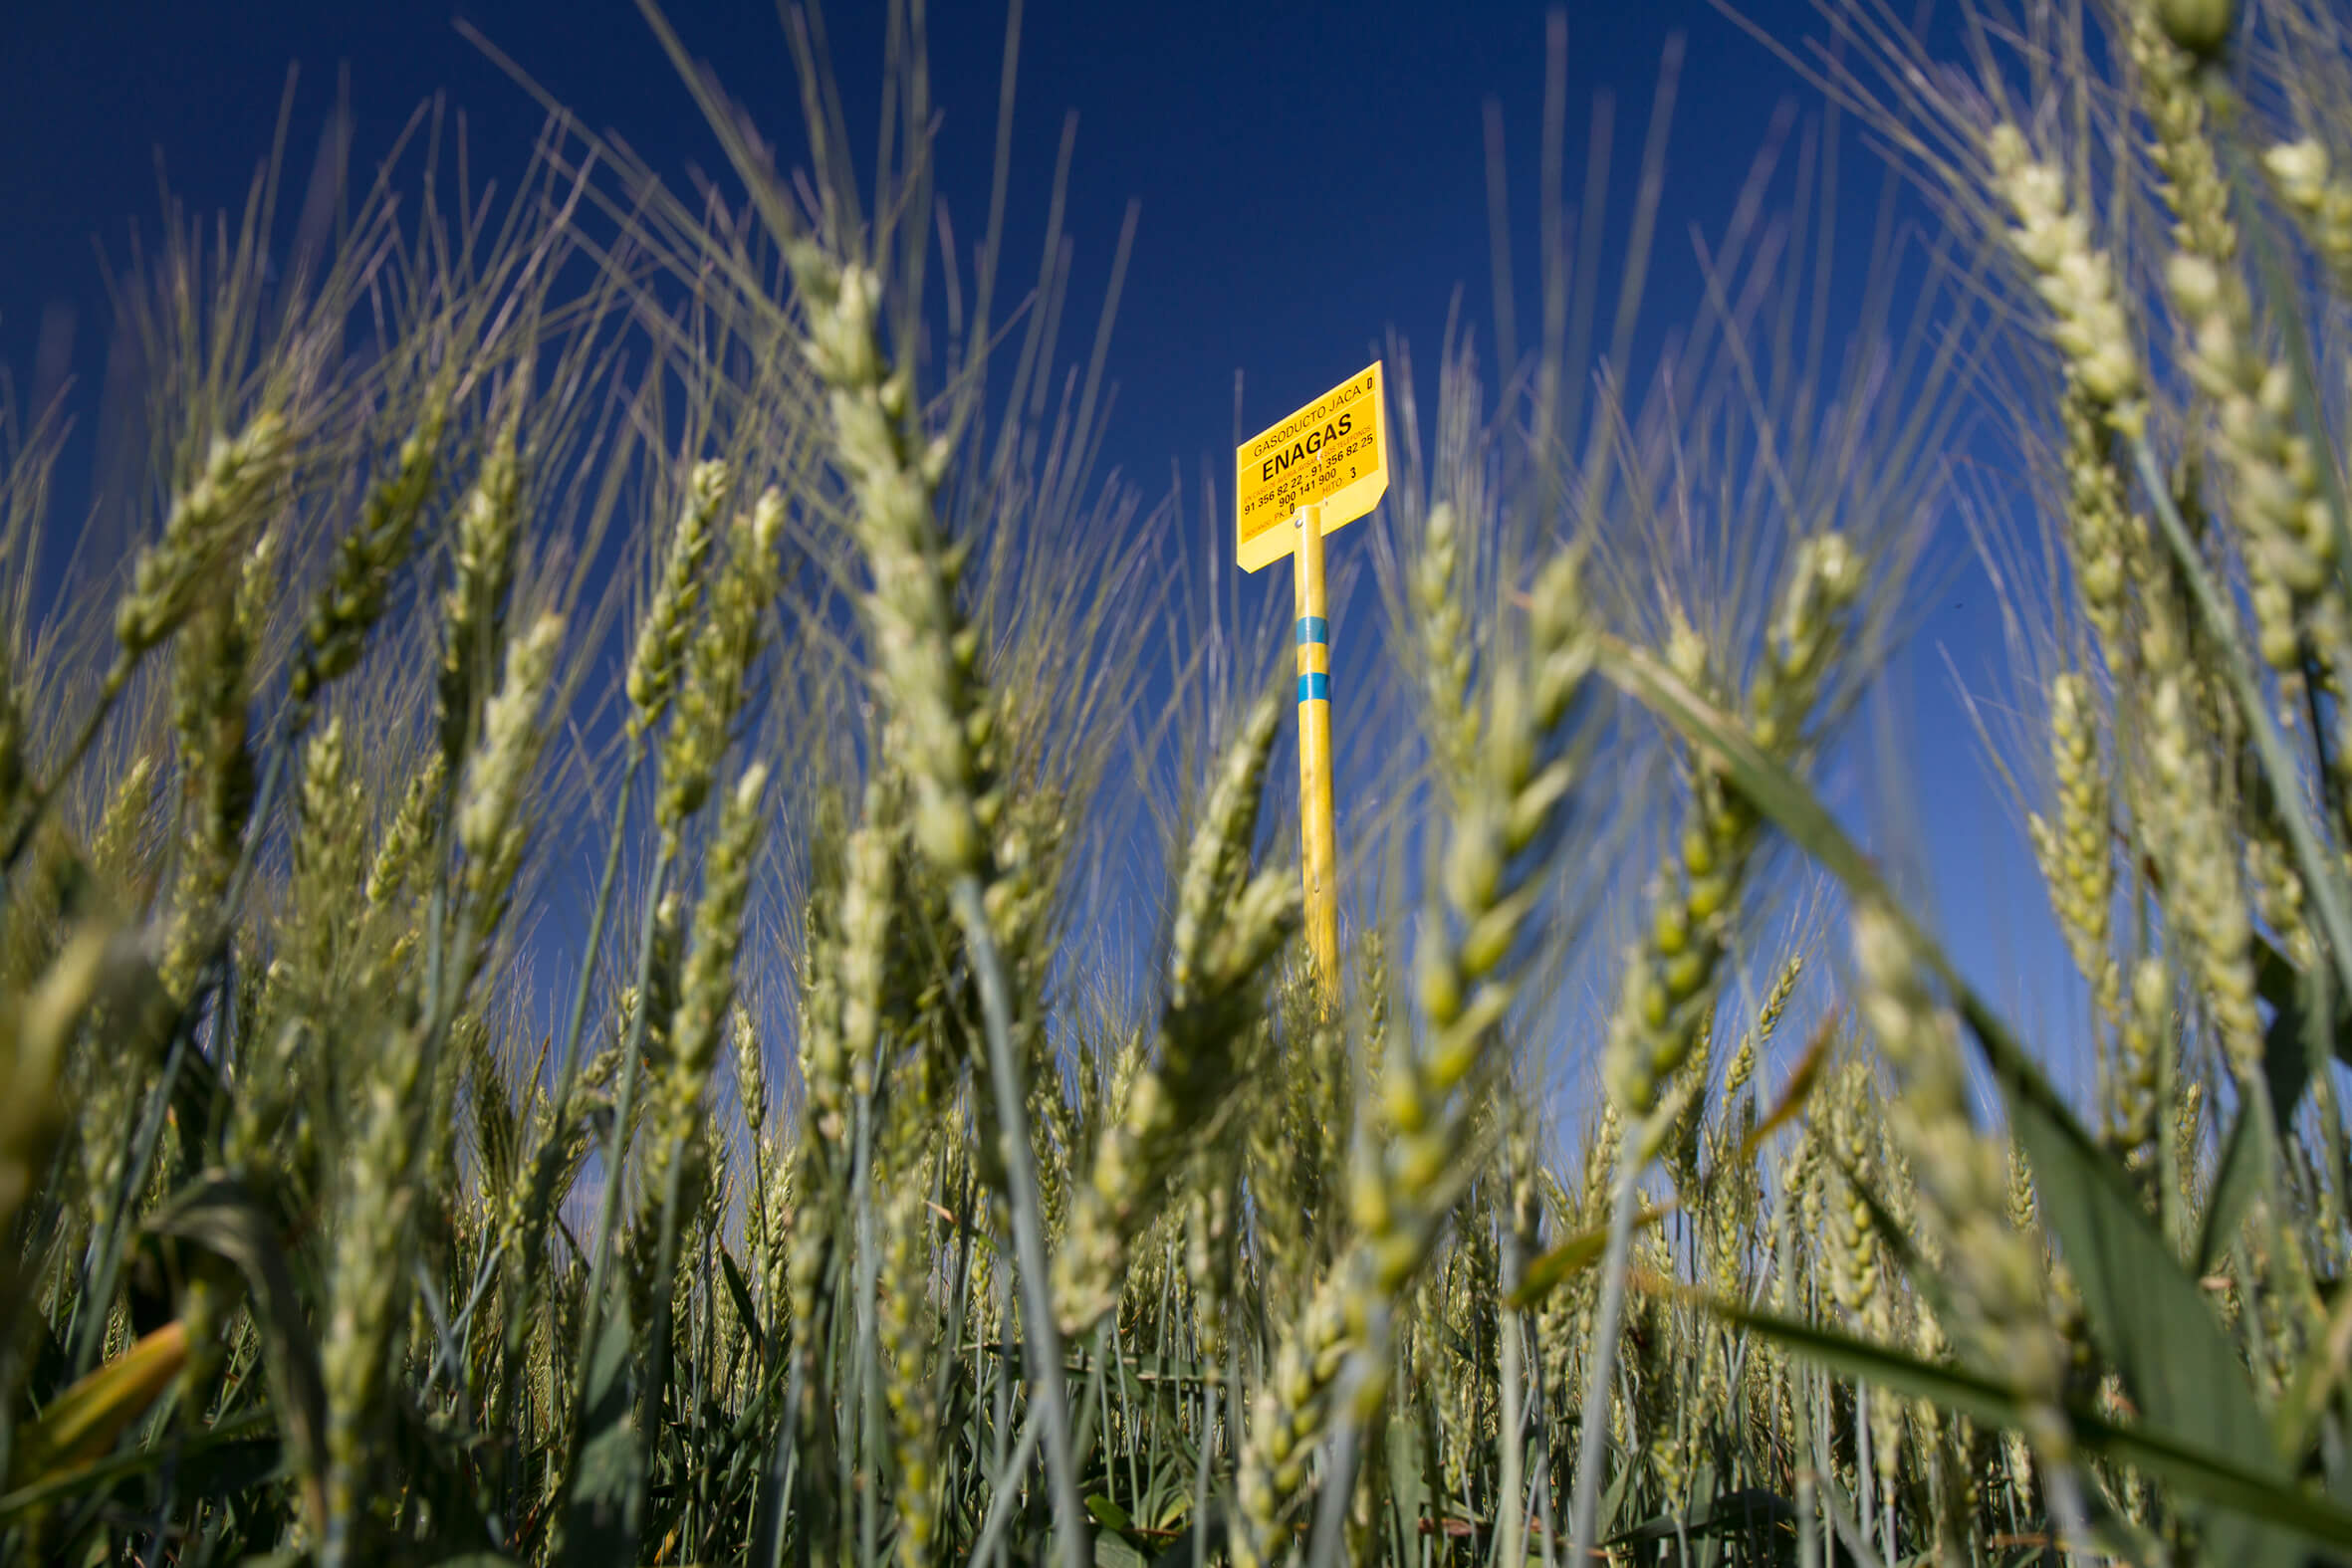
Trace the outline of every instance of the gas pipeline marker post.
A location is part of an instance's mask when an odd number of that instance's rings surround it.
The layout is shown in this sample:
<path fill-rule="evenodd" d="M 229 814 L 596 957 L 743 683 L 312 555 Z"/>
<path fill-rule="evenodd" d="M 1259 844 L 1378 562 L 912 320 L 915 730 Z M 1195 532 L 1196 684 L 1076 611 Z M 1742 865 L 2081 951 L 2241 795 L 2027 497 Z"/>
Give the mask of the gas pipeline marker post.
<path fill-rule="evenodd" d="M 1302 868 L 1306 930 L 1311 958 L 1327 1000 L 1336 1000 L 1338 989 L 1337 864 L 1331 758 L 1330 633 L 1325 583 L 1323 536 L 1371 512 L 1389 483 L 1380 363 L 1375 363 L 1237 447 L 1236 548 L 1241 567 L 1252 572 L 1288 556 L 1294 562 Z"/>

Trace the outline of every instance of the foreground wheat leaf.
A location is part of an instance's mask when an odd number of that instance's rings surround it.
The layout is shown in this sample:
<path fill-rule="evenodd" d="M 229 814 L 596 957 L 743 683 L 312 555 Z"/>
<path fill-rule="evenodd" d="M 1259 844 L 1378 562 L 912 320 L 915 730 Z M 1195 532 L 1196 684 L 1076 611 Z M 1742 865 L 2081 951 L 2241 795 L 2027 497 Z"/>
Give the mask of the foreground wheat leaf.
<path fill-rule="evenodd" d="M 2314 1440 L 2321 1415 L 2352 1363 L 2352 1290 L 2339 1290 L 2325 1331 L 2311 1349 L 2286 1393 L 2276 1417 L 2283 1450 L 2296 1456 L 2307 1452 Z"/>
<path fill-rule="evenodd" d="M 2339 1550 L 2352 1546 L 2352 1510 L 2262 1472 L 2203 1444 L 2139 1427 L 2121 1427 L 2079 1410 L 2066 1413 L 2075 1441 L 2089 1455 L 2140 1469 L 2153 1478 L 2240 1519 L 2263 1521 L 2271 1535 L 2288 1531 Z M 2015 1428 L 2022 1419 L 2022 1408 L 2000 1383 L 1963 1369 L 1936 1364 L 1817 1325 L 1758 1311 L 1637 1271 L 1632 1284 L 1699 1305 L 1726 1323 L 1757 1334 L 1846 1376 L 1873 1383 L 1993 1426 Z"/>
<path fill-rule="evenodd" d="M 2297 971 L 2270 942 L 2256 940 L 2258 994 L 2273 1009 L 2263 1040 L 2263 1079 L 2269 1102 L 2266 1110 L 2247 1100 L 2225 1135 L 2194 1257 L 2195 1271 L 2202 1277 L 2214 1272 L 2255 1201 L 2275 1201 L 2281 1135 L 2290 1136 L 2294 1114 L 2306 1091 L 2313 1067 L 2352 1044 L 2343 1008 L 2327 995 L 2326 970 Z"/>
<path fill-rule="evenodd" d="M 2290 1136 L 2294 1114 L 2306 1091 L 2312 1068 L 2352 1043 L 2343 1009 L 2328 997 L 2324 968 L 2298 973 L 2272 944 L 2261 940 L 2256 946 L 2258 993 L 2273 1010 L 2263 1041 L 2263 1079 L 2270 1103 L 2266 1110 L 2249 1102 L 2242 1106 L 2224 1138 L 2193 1263 L 2200 1276 L 2214 1272 L 2256 1200 L 2275 1200 L 2281 1134 Z"/>
<path fill-rule="evenodd" d="M 2273 1009 L 2273 1023 L 2265 1039 L 2265 1073 L 2282 1115 L 2293 1105 L 2312 1070 L 2330 1056 L 2352 1065 L 2352 1003 L 2329 987 L 2323 996 L 2310 974 L 2300 970 L 2265 937 L 2256 932 L 2253 943 L 2257 995 Z"/>
<path fill-rule="evenodd" d="M 2045 1222 L 2058 1239 L 2082 1294 L 2090 1325 L 2154 1432 L 2196 1451 L 2207 1437 L 2244 1473 L 2274 1487 L 2287 1487 L 2289 1477 L 2238 1358 L 2197 1284 L 2149 1223 L 2127 1181 L 1990 1007 L 1975 994 L 1933 940 L 1904 914 L 1895 914 L 1910 941 L 1947 988 L 2000 1090 L 2012 1127 L 2031 1164 Z M 1620 644 L 1605 648 L 1602 665 L 1623 688 L 1720 765 L 1731 782 L 1801 849 L 1840 878 L 1852 896 L 1898 912 L 1902 907 L 1868 860 L 1804 784 L 1756 747 L 1743 730 L 1649 654 Z M 2246 1518 L 2218 1531 L 2214 1544 L 2226 1557 L 2248 1551 L 2261 1561 L 2292 1561 L 2292 1545 Z"/>
<path fill-rule="evenodd" d="M 2238 1228 L 2257 1200 L 2271 1195 L 2278 1148 L 2272 1118 L 2255 1105 L 2243 1105 L 2223 1137 L 2213 1187 L 2197 1240 L 2194 1264 L 2201 1277 L 2215 1272 L 2238 1234 Z"/>
<path fill-rule="evenodd" d="M 2340 857 L 2324 850 L 2299 784 L 2299 776 L 2238 637 L 2233 602 L 2201 555 L 2144 432 L 2130 441 L 2136 469 L 2181 579 L 2214 639 L 2220 670 L 2236 702 L 2250 745 L 2278 807 L 2295 862 L 2325 938 L 2322 948 L 2346 990 L 2352 992 L 2352 888 L 2347 888 Z"/>
<path fill-rule="evenodd" d="M 633 1561 L 642 1525 L 646 1478 L 644 1451 L 631 1421 L 635 1404 L 631 1382 L 631 1324 L 625 1292 L 614 1290 L 590 1365 L 578 1456 L 568 1500 L 567 1557 L 573 1562 Z"/>
<path fill-rule="evenodd" d="M 2274 1486 L 2291 1487 L 2291 1471 L 2280 1456 L 2244 1369 L 2198 1282 L 2151 1224 L 2115 1163 L 2097 1148 L 1981 1001 L 1971 997 L 1962 1008 L 2003 1092 L 2013 1130 L 2026 1151 L 2044 1221 L 2058 1238 L 2081 1294 L 2092 1330 L 2155 1431 L 2187 1444 L 2210 1442 L 2234 1464 Z M 2300 1556 L 2293 1542 L 2260 1522 L 2268 1510 L 2254 1507 L 2243 1518 L 2208 1520 L 2209 1544 L 2222 1559 L 2292 1565 Z"/>
<path fill-rule="evenodd" d="M 274 1420 L 268 1410 L 257 1410 L 224 1421 L 191 1436 L 171 1448 L 132 1448 L 76 1467 L 53 1471 L 47 1478 L 0 1495 L 0 1525 L 9 1524 L 28 1512 L 81 1496 L 170 1463 L 175 1465 L 178 1484 L 193 1492 L 221 1495 L 238 1487 L 214 1484 L 224 1470 L 244 1478 L 239 1484 L 285 1475 L 281 1445 L 269 1435 Z"/>
<path fill-rule="evenodd" d="M 18 1436 L 8 1477 L 11 1491 L 56 1479 L 60 1473 L 102 1456 L 170 1385 L 187 1359 L 187 1335 L 184 1325 L 175 1319 L 140 1339 L 119 1356 L 92 1371 L 49 1404 L 38 1420 Z"/>

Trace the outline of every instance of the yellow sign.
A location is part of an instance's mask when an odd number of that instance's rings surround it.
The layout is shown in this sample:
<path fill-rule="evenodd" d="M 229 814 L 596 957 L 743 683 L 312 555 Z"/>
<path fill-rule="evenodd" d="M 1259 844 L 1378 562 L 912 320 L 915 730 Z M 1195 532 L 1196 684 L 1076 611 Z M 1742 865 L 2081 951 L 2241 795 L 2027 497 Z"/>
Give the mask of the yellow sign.
<path fill-rule="evenodd" d="M 1384 494 L 1388 480 L 1380 361 L 1375 363 L 1237 448 L 1237 541 L 1240 566 L 1251 572 L 1294 553 L 1292 519 L 1300 507 L 1319 504 L 1324 535 L 1369 513 Z"/>

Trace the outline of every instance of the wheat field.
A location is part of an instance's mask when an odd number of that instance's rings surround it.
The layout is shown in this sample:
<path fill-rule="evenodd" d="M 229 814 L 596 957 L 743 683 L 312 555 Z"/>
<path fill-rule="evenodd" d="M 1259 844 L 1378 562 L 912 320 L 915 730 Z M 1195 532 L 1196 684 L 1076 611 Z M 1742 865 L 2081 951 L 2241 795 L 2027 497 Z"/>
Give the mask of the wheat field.
<path fill-rule="evenodd" d="M 2327 0 L 1972 0 L 1939 51 L 1878 0 L 1823 0 L 1817 36 L 1764 37 L 1932 232 L 1879 258 L 1854 321 L 1826 321 L 1827 159 L 1780 188 L 1813 252 L 1725 214 L 1703 298 L 1643 298 L 1639 255 L 1605 289 L 1548 246 L 1537 340 L 1499 367 L 1450 336 L 1427 409 L 1395 345 L 1396 477 L 1365 548 L 1382 634 L 1355 723 L 1382 786 L 1352 822 L 1340 972 L 1309 965 L 1290 785 L 1287 626 L 1219 617 L 1095 470 L 1098 389 L 1056 363 L 1054 310 L 998 284 L 1004 179 L 970 277 L 935 229 L 921 7 L 893 4 L 895 135 L 851 158 L 826 58 L 794 33 L 814 166 L 790 171 L 650 3 L 645 30 L 699 97 L 734 181 L 688 200 L 553 107 L 537 164 L 507 195 L 457 192 L 421 137 L 305 269 L 273 272 L 274 177 L 222 222 L 182 226 L 116 289 L 148 380 L 141 527 L 119 561 L 73 550 L 51 409 L 0 414 L 0 1561 L 76 1563 L 1303 1564 L 2288 1565 L 2352 1557 L 2352 1136 L 2338 1063 L 2352 1058 L 2352 24 Z M 2046 1039 L 2004 1013 L 2002 977 L 1964 973 L 1842 781 L 1869 760 L 1872 694 L 1915 619 L 1914 572 L 1954 547 L 2002 561 L 2008 668 L 1976 710 L 2079 984 Z"/>

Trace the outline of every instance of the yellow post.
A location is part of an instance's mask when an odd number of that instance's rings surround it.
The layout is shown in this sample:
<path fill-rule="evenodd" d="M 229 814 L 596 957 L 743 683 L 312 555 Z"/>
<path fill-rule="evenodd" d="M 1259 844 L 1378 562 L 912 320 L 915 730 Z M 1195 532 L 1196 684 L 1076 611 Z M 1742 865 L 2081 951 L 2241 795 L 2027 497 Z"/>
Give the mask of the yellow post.
<path fill-rule="evenodd" d="M 1321 506 L 1309 504 L 1295 512 L 1294 587 L 1304 918 L 1310 954 L 1327 1001 L 1338 994 L 1337 876 L 1333 796 L 1329 683 L 1330 661 Z"/>

